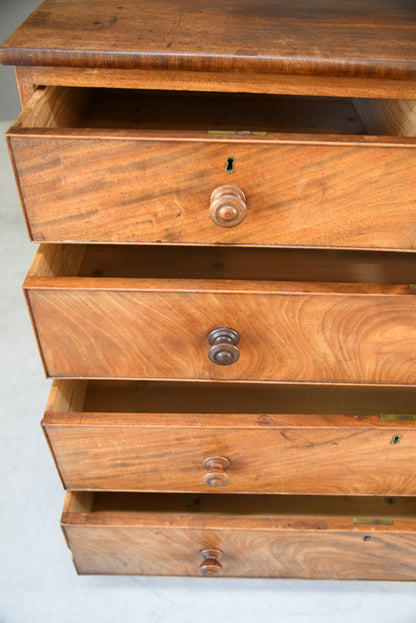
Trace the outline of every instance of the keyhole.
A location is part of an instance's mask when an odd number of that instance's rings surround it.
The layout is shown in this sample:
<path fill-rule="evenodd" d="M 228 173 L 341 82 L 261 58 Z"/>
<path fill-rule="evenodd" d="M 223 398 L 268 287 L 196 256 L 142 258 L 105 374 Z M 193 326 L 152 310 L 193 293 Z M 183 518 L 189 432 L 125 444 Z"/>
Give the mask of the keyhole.
<path fill-rule="evenodd" d="M 235 158 L 231 157 L 227 157 L 226 160 L 225 172 L 232 173 L 234 172 L 234 168 Z"/>
<path fill-rule="evenodd" d="M 393 445 L 395 445 L 399 444 L 402 437 L 400 437 L 402 436 L 397 434 L 395 435 L 394 435 L 390 443 Z"/>

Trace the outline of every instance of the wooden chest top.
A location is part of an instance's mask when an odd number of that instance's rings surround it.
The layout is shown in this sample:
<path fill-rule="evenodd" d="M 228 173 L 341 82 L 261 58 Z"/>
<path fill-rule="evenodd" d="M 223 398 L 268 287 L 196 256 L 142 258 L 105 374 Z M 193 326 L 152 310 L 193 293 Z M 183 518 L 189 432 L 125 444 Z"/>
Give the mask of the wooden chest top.
<path fill-rule="evenodd" d="M 205 0 L 193 3 L 175 0 L 45 0 L 7 40 L 0 49 L 0 59 L 3 64 L 44 66 L 189 70 L 194 71 L 276 73 L 412 79 L 416 76 L 416 5 L 414 0 L 344 0 L 336 2 L 332 0 Z"/>

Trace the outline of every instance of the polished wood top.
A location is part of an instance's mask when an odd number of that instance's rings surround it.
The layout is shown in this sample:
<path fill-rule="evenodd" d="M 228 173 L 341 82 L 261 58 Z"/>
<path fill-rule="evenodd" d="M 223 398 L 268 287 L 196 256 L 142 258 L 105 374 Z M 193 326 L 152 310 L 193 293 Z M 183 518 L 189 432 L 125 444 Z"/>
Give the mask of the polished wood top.
<path fill-rule="evenodd" d="M 243 0 L 203 0 L 199 2 L 185 2 L 178 0 L 46 0 L 7 40 L 0 51 L 0 59 L 3 64 L 70 67 L 139 68 L 220 72 L 245 72 L 351 76 L 411 79 L 416 78 L 416 4 L 414 0 Z"/>

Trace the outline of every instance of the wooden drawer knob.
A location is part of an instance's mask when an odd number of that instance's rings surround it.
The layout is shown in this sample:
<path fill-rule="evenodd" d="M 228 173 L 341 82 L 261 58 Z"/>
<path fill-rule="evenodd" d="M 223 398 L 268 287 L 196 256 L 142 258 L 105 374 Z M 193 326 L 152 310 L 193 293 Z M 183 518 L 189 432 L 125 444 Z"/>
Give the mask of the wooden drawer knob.
<path fill-rule="evenodd" d="M 223 572 L 223 568 L 218 559 L 222 557 L 223 553 L 221 550 L 213 548 L 202 549 L 199 553 L 201 557 L 204 559 L 199 568 L 201 575 L 206 576 L 218 576 Z"/>
<path fill-rule="evenodd" d="M 209 351 L 209 359 L 214 363 L 220 365 L 229 365 L 234 363 L 239 359 L 240 353 L 237 345 L 239 341 L 239 333 L 233 329 L 221 327 L 212 331 L 209 336 L 209 343 L 211 347 Z"/>
<path fill-rule="evenodd" d="M 218 187 L 212 192 L 210 200 L 210 216 L 214 223 L 222 227 L 228 228 L 237 226 L 245 218 L 247 211 L 245 194 L 241 189 L 233 185 L 223 185 Z"/>
<path fill-rule="evenodd" d="M 227 486 L 230 482 L 230 477 L 225 470 L 225 469 L 229 467 L 231 463 L 227 458 L 219 456 L 214 456 L 212 457 L 207 457 L 202 463 L 202 467 L 208 471 L 203 475 L 202 480 L 204 484 L 213 487 L 222 487 Z"/>

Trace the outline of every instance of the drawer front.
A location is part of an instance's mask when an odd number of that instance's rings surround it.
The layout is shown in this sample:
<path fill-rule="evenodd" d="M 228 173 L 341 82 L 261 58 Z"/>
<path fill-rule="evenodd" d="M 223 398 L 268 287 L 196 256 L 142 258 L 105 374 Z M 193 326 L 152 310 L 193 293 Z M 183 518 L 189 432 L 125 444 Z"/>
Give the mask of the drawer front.
<path fill-rule="evenodd" d="M 123 510 L 101 511 L 69 510 L 69 500 L 62 516 L 62 524 L 78 573 L 85 574 L 157 575 L 216 575 L 235 577 L 388 580 L 416 580 L 416 535 L 414 531 L 414 520 L 408 521 L 385 520 L 388 525 L 365 525 L 358 519 L 319 516 L 305 517 L 275 514 L 272 510 L 256 515 L 237 515 L 226 511 L 215 513 L 193 512 L 191 508 L 205 503 L 200 499 L 188 502 L 181 515 L 177 509 L 142 513 Z M 262 502 L 257 501 L 257 508 L 261 510 Z M 237 499 L 234 505 L 239 506 Z"/>
<path fill-rule="evenodd" d="M 78 574 L 148 575 L 165 576 L 198 576 L 203 562 L 203 550 L 217 549 L 223 554 L 219 559 L 222 569 L 219 575 L 226 577 L 239 577 L 303 579 L 391 580 L 416 581 L 414 561 L 416 553 L 416 535 L 372 535 L 370 543 L 365 543 L 363 534 L 304 532 L 300 529 L 282 534 L 273 531 L 239 530 L 182 530 L 178 527 L 163 530 L 134 527 L 104 527 L 72 526 L 65 531 Z"/>
<path fill-rule="evenodd" d="M 65 488 L 76 490 L 171 491 L 271 492 L 278 493 L 409 495 L 416 494 L 416 422 L 380 421 L 379 416 L 249 415 L 239 413 L 219 414 L 181 414 L 54 412 L 49 409 L 43 418 L 43 426 Z"/>
<path fill-rule="evenodd" d="M 329 286 L 247 282 L 241 285 L 201 281 L 134 280 L 128 285 L 121 279 L 108 280 L 97 289 L 93 279 L 51 278 L 43 282 L 41 278 L 26 280 L 26 291 L 47 373 L 51 377 L 171 378 L 349 383 L 382 383 L 411 385 L 416 383 L 416 293 L 407 286 Z M 229 366 L 213 363 L 208 356 L 217 346 L 208 342 L 211 332 L 220 326 L 238 331 L 240 342 L 231 348 L 233 357 L 239 348 L 240 358 Z M 219 353 L 229 354 L 230 347 L 219 344 Z M 69 284 L 67 288 L 53 287 L 63 283 Z"/>
<path fill-rule="evenodd" d="M 94 138 L 66 138 L 11 137 L 9 141 L 32 239 L 36 241 L 85 241 L 215 243 L 266 245 L 409 249 L 416 249 L 416 232 L 413 206 L 416 200 L 416 190 L 413 181 L 416 164 L 416 150 L 402 147 L 378 147 L 370 145 L 251 144 L 173 141 L 147 141 L 124 138 L 117 140 Z M 247 212 L 243 221 L 233 227 L 216 224 L 210 216 L 210 198 L 213 191 L 224 184 L 238 186 L 244 193 Z M 230 158 L 235 172 L 230 174 L 225 169 Z M 224 195 L 221 202 L 228 204 Z"/>
<path fill-rule="evenodd" d="M 130 90 L 57 88 L 48 87 L 38 90 L 8 133 L 8 141 L 31 238 L 36 241 L 120 242 L 310 246 L 373 249 L 416 249 L 416 232 L 414 220 L 416 154 L 414 137 L 415 115 L 411 104 L 341 98 L 295 98 L 230 95 L 160 94 Z M 222 189 L 224 185 L 237 187 L 237 197 Z"/>

